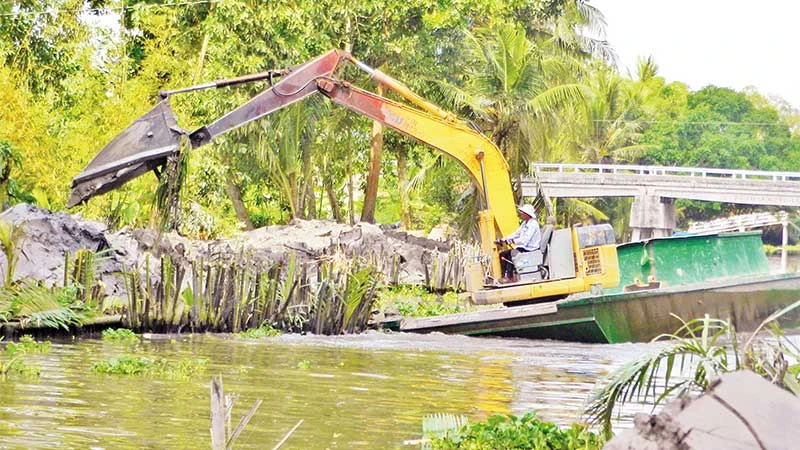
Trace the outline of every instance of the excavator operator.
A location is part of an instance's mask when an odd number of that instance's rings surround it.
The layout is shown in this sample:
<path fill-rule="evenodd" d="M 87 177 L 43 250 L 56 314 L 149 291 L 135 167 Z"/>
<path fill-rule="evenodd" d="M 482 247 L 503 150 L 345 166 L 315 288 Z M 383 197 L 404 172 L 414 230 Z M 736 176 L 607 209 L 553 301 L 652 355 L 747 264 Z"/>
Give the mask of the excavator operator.
<path fill-rule="evenodd" d="M 496 241 L 497 245 L 514 245 L 513 249 L 509 248 L 500 252 L 500 257 L 502 276 L 501 283 L 515 282 L 515 270 L 512 258 L 516 253 L 512 252 L 527 252 L 539 249 L 541 240 L 541 232 L 540 227 L 535 218 L 536 214 L 534 207 L 529 204 L 525 204 L 518 208 L 518 216 L 522 222 L 519 228 L 513 233 Z"/>

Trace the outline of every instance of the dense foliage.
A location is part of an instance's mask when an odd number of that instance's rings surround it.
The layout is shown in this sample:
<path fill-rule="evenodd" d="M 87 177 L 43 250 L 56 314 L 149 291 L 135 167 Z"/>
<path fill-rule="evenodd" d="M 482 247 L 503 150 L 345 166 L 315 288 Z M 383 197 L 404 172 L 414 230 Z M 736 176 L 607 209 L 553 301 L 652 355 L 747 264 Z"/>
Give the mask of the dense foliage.
<path fill-rule="evenodd" d="M 158 91 L 299 64 L 331 48 L 347 48 L 361 60 L 400 79 L 417 92 L 475 124 L 504 151 L 516 181 L 532 162 L 614 162 L 791 171 L 800 163 L 799 113 L 780 99 L 767 99 L 753 90 L 739 92 L 711 85 L 693 93 L 683 82 L 666 83 L 653 60 L 643 60 L 635 77 L 625 76 L 609 65 L 611 50 L 603 41 L 587 37 L 602 35 L 602 14 L 586 0 L 395 0 L 288 2 L 261 3 L 242 0 L 177 3 L 149 0 L 14 0 L 0 4 L 0 171 L 0 197 L 3 203 L 28 202 L 56 210 L 63 209 L 72 179 L 108 141 L 154 105 Z M 192 237 L 212 237 L 248 226 L 284 223 L 295 217 L 355 221 L 374 199 L 376 221 L 427 229 L 443 221 L 471 223 L 475 202 L 469 181 L 456 163 L 402 136 L 384 132 L 381 164 L 370 165 L 370 155 L 375 154 L 370 121 L 314 98 L 229 133 L 190 155 L 178 229 Z M 85 214 L 118 227 L 148 225 L 157 179 L 148 174 L 79 208 Z M 171 98 L 182 127 L 192 129 L 210 123 L 266 87 L 264 82 L 236 88 L 201 91 Z M 586 202 L 562 201 L 557 206 L 560 223 L 573 223 L 588 217 L 611 220 L 622 235 L 630 201 L 599 200 Z M 719 205 L 680 204 L 686 218 L 702 219 L 719 212 Z M 372 84 L 365 76 L 350 68 L 338 75 L 366 88 Z M 376 193 L 366 188 L 367 180 L 380 179 Z"/>

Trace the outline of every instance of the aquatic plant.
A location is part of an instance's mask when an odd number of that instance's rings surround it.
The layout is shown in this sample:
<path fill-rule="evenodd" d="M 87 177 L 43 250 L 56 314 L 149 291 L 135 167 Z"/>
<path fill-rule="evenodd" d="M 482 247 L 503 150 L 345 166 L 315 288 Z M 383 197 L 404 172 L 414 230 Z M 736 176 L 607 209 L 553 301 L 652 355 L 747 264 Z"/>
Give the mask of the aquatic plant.
<path fill-rule="evenodd" d="M 584 425 L 574 424 L 570 428 L 561 429 L 556 424 L 539 419 L 533 411 L 520 417 L 509 415 L 493 415 L 480 422 L 465 425 L 455 431 L 445 431 L 442 437 L 432 436 L 429 447 L 433 450 L 486 450 L 503 449 L 507 450 L 540 449 L 565 450 L 600 450 L 604 443 L 602 437 L 590 431 Z"/>
<path fill-rule="evenodd" d="M 0 361 L 0 376 L 5 376 L 13 372 L 28 376 L 39 375 L 41 369 L 24 364 L 24 356 L 34 353 L 48 353 L 51 345 L 49 341 L 38 342 L 32 337 L 28 335 L 23 335 L 18 342 L 10 342 L 6 344 L 5 351 L 5 358 Z M 0 340 L 4 339 L 0 335 Z"/>
<path fill-rule="evenodd" d="M 138 335 L 132 331 L 128 329 L 121 328 L 119 329 L 106 329 L 102 331 L 102 340 L 106 342 L 111 342 L 127 344 L 135 344 L 140 342 Z"/>
<path fill-rule="evenodd" d="M 264 324 L 260 326 L 255 328 L 250 328 L 240 332 L 236 333 L 235 332 L 235 336 L 242 338 L 251 339 L 260 339 L 266 337 L 272 337 L 277 336 L 281 334 L 280 330 L 275 329 L 274 327 L 268 324 Z"/>
<path fill-rule="evenodd" d="M 631 401 L 652 402 L 654 408 L 669 398 L 707 390 L 712 381 L 724 373 L 745 369 L 751 370 L 794 393 L 800 396 L 800 384 L 797 379 L 800 372 L 800 350 L 784 336 L 776 324 L 777 320 L 800 306 L 800 300 L 770 315 L 755 331 L 744 345 L 740 346 L 733 325 L 727 321 L 706 317 L 685 322 L 676 332 L 658 336 L 652 342 L 669 341 L 664 346 L 621 367 L 612 373 L 607 381 L 592 394 L 584 412 L 589 422 L 600 424 L 606 438 L 611 436 L 611 421 L 617 408 L 623 404 Z M 769 337 L 763 338 L 761 332 L 764 328 L 770 330 Z M 663 385 L 658 378 L 663 376 Z"/>
<path fill-rule="evenodd" d="M 202 373 L 206 370 L 207 360 L 200 358 L 189 358 L 176 361 L 172 361 L 165 359 L 154 359 L 143 357 L 124 355 L 123 356 L 113 357 L 105 361 L 96 362 L 92 366 L 92 370 L 97 373 L 121 375 L 140 375 L 181 379 L 187 379 Z"/>
<path fill-rule="evenodd" d="M 312 365 L 310 361 L 308 360 L 302 360 L 298 362 L 296 366 L 297 368 L 302 370 L 306 370 L 310 369 Z"/>

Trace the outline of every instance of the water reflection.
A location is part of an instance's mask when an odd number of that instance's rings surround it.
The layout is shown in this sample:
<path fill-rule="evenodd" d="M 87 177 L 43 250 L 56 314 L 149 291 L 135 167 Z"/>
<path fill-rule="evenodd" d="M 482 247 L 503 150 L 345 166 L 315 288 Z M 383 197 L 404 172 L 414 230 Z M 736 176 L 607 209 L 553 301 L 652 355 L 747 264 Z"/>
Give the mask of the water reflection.
<path fill-rule="evenodd" d="M 170 380 L 139 377 L 98 375 L 91 371 L 92 363 L 125 353 L 125 347 L 95 340 L 53 345 L 50 354 L 33 358 L 30 362 L 42 368 L 40 379 L 28 380 L 13 376 L 0 384 L 0 448 L 205 448 L 209 447 L 209 382 L 211 375 L 222 374 L 226 392 L 239 394 L 233 416 L 238 420 L 258 398 L 265 401 L 236 444 L 236 449 L 272 448 L 300 419 L 305 420 L 282 449 L 348 449 L 403 448 L 402 441 L 419 437 L 423 415 L 434 413 L 455 413 L 478 419 L 494 413 L 522 414 L 535 408 L 543 418 L 566 424 L 576 420 L 595 382 L 612 369 L 652 348 L 645 344 L 601 345 L 454 336 L 369 333 L 364 335 L 335 337 L 285 336 L 258 341 L 247 341 L 218 336 L 193 336 L 174 341 L 166 340 L 143 342 L 136 354 L 173 359 L 208 358 L 208 374 L 194 380 Z M 629 422 L 633 408 L 622 417 Z"/>

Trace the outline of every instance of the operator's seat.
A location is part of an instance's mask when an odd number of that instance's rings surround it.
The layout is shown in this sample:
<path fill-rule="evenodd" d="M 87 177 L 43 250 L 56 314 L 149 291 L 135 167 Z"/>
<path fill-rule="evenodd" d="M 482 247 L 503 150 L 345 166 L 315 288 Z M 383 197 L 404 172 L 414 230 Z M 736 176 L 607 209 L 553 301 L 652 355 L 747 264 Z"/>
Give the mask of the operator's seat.
<path fill-rule="evenodd" d="M 540 243 L 539 248 L 544 256 L 545 266 L 548 263 L 547 258 L 548 251 L 554 228 L 556 221 L 555 217 L 551 216 L 548 216 L 545 226 L 542 230 Z"/>
<path fill-rule="evenodd" d="M 554 231 L 555 219 L 553 216 L 549 216 L 546 221 L 546 225 L 542 230 L 538 248 L 529 252 L 512 253 L 512 259 L 517 275 L 519 281 L 536 281 L 548 279 L 549 273 L 549 263 L 548 252 L 551 239 Z"/>

